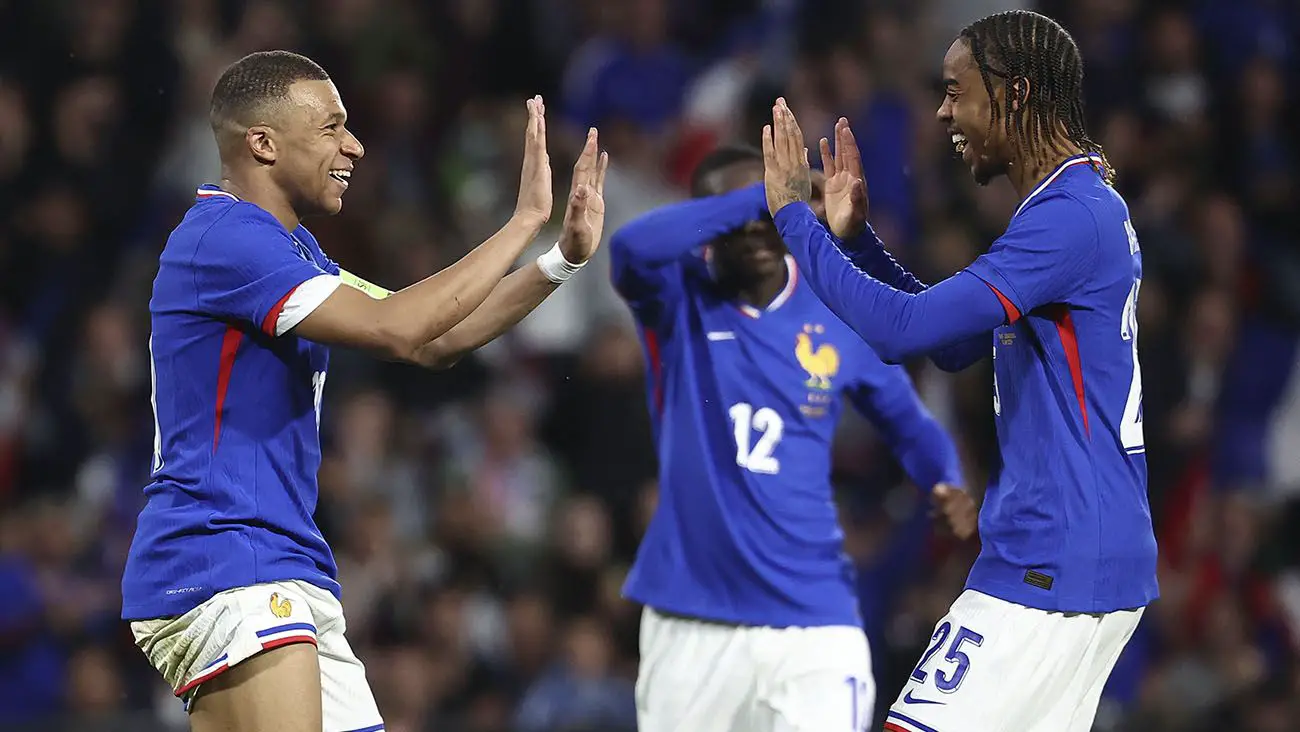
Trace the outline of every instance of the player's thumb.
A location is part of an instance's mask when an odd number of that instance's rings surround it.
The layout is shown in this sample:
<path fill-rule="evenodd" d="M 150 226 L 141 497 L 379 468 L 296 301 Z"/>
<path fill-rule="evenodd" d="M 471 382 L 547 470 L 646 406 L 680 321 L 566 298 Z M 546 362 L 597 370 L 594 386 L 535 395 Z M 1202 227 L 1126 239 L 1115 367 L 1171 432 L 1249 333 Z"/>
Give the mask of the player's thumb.
<path fill-rule="evenodd" d="M 934 496 L 939 499 L 947 499 L 951 494 L 951 488 L 947 484 L 939 483 L 934 486 L 933 491 Z"/>
<path fill-rule="evenodd" d="M 575 188 L 572 194 L 570 202 L 571 208 L 576 210 L 584 207 L 589 194 L 589 187 L 585 184 L 578 184 Z"/>

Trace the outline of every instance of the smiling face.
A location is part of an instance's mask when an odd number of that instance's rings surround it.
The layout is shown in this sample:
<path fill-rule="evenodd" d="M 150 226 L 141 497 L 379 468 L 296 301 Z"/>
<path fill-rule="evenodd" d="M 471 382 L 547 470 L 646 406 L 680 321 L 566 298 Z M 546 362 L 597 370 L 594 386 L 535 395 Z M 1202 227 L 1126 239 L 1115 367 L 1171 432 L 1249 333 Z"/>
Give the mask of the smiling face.
<path fill-rule="evenodd" d="M 276 149 L 274 163 L 271 169 L 272 178 L 284 192 L 299 216 L 339 213 L 342 206 L 342 195 L 346 191 L 354 163 L 364 155 L 364 149 L 359 140 L 346 127 L 347 115 L 338 92 L 333 83 L 327 80 L 301 80 L 291 84 L 275 125 L 264 133 L 272 137 Z"/>
<path fill-rule="evenodd" d="M 993 178 L 1007 173 L 1012 161 L 1012 145 L 1006 134 L 1004 92 L 1004 86 L 994 73 L 993 83 L 999 114 L 994 119 L 991 99 L 967 39 L 963 37 L 954 41 L 944 58 L 942 72 L 946 95 L 937 112 L 937 119 L 946 126 L 956 151 L 968 166 L 978 185 L 987 185 Z"/>

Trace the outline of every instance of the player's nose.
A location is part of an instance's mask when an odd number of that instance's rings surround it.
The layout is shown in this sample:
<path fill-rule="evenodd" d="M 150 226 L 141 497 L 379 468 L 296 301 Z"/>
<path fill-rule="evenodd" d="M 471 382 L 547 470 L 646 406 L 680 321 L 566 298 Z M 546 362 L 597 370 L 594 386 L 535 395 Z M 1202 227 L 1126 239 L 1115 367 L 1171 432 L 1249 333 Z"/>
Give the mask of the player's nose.
<path fill-rule="evenodd" d="M 350 159 L 355 160 L 362 158 L 365 153 L 365 148 L 357 137 L 349 132 L 342 145 L 341 152 Z"/>
<path fill-rule="evenodd" d="M 943 100 L 937 110 L 936 115 L 937 120 L 946 124 L 953 120 L 951 100 L 945 93 Z"/>

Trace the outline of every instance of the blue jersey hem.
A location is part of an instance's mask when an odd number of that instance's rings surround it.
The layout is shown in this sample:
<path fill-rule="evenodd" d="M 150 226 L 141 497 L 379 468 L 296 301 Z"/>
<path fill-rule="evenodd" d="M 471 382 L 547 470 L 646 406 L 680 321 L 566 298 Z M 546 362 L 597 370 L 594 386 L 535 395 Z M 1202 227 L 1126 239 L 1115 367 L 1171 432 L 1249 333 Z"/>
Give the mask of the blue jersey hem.
<path fill-rule="evenodd" d="M 214 587 L 205 592 L 189 593 L 159 602 L 150 602 L 124 603 L 120 618 L 124 621 L 139 621 L 180 616 L 199 606 L 221 592 L 248 587 L 260 584 L 297 580 L 330 592 L 341 603 L 341 587 L 337 581 L 323 576 L 306 576 L 295 574 L 291 576 L 273 576 L 259 577 L 253 581 L 225 586 Z"/>
<path fill-rule="evenodd" d="M 1084 596 L 1039 589 L 1026 583 L 1025 576 L 1030 569 L 1044 570 L 1040 567 L 1018 566 L 994 557 L 982 556 L 975 561 L 964 587 L 1012 603 L 1049 612 L 1106 613 L 1145 607 L 1159 597 L 1154 576 L 1147 580 L 1133 583 L 1141 590 L 1102 598 L 1091 595 Z"/>
<path fill-rule="evenodd" d="M 628 599 L 663 613 L 709 622 L 751 627 L 800 628 L 842 626 L 861 627 L 862 621 L 858 615 L 846 613 L 810 613 L 773 611 L 763 612 L 736 612 L 719 608 L 715 605 L 704 604 L 696 605 L 653 601 L 635 592 L 625 592 L 624 596 Z"/>

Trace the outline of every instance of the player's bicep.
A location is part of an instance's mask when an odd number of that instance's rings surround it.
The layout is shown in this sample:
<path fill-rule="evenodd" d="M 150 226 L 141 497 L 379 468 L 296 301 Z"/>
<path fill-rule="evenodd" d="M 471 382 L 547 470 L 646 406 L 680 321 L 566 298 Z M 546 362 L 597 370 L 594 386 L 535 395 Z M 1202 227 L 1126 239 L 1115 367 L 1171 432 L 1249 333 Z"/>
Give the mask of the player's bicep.
<path fill-rule="evenodd" d="M 401 338 L 387 327 L 383 310 L 390 305 L 351 286 L 340 286 L 340 280 L 336 276 L 334 288 L 322 299 L 310 308 L 304 307 L 302 314 L 283 331 L 319 343 L 356 348 L 399 359 Z"/>
<path fill-rule="evenodd" d="M 1081 203 L 1067 196 L 1059 196 L 1031 207 L 1018 216 L 991 248 L 968 267 L 967 271 L 985 282 L 1006 313 L 1008 322 L 1013 322 L 1024 314 L 1044 305 L 1070 302 L 1087 278 L 1087 274 L 1095 268 L 1098 248 L 1097 227 L 1090 211 Z"/>

